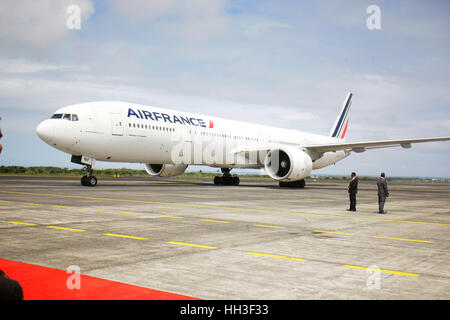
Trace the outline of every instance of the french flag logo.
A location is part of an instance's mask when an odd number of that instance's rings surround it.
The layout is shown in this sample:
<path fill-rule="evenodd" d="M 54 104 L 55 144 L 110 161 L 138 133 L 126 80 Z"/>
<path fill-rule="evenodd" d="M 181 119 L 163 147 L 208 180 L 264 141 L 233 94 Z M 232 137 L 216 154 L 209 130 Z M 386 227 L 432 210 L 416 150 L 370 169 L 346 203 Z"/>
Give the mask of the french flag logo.
<path fill-rule="evenodd" d="M 209 120 L 209 128 L 214 128 L 214 124 L 213 120 Z"/>

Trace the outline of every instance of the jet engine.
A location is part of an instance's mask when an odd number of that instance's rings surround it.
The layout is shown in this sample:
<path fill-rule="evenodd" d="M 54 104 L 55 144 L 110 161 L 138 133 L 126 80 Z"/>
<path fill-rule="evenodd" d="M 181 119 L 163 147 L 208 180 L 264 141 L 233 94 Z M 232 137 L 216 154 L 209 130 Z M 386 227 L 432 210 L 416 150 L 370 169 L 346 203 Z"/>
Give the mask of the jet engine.
<path fill-rule="evenodd" d="M 267 154 L 264 163 L 265 169 L 269 176 L 273 179 L 281 181 L 297 181 L 306 178 L 310 173 L 312 169 L 312 158 L 306 153 L 300 149 L 285 147 L 287 148 L 282 148 L 270 150 Z"/>
<path fill-rule="evenodd" d="M 163 177 L 180 175 L 181 174 L 186 170 L 187 166 L 188 165 L 180 164 L 145 164 L 145 169 L 148 174 L 152 176 L 159 176 Z"/>

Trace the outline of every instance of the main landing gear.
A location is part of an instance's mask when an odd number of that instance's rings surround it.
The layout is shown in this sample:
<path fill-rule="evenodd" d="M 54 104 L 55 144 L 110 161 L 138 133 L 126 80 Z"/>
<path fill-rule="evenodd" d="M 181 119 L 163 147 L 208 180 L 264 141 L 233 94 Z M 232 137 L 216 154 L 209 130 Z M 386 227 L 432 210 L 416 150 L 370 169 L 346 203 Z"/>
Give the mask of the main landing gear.
<path fill-rule="evenodd" d="M 305 180 L 303 179 L 301 180 L 289 182 L 285 182 L 281 181 L 279 183 L 279 187 L 282 188 L 305 188 Z"/>
<path fill-rule="evenodd" d="M 238 186 L 240 182 L 240 181 L 239 177 L 235 176 L 234 177 L 230 174 L 231 168 L 221 168 L 221 170 L 223 174 L 222 176 L 215 176 L 214 179 L 214 184 L 217 185 L 233 185 Z"/>
<path fill-rule="evenodd" d="M 88 186 L 93 187 L 97 185 L 97 179 L 93 174 L 92 166 L 88 165 L 85 168 L 86 172 L 87 170 L 87 175 L 84 175 L 81 179 L 81 185 L 84 186 Z"/>

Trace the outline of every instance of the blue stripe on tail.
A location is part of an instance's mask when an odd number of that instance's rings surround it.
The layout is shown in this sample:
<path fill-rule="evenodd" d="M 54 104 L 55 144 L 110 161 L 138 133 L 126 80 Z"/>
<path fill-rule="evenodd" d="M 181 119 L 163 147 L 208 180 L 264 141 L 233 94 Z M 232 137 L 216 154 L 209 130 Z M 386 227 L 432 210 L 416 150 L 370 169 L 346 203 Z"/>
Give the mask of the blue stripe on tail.
<path fill-rule="evenodd" d="M 340 132 L 341 132 L 343 127 L 345 123 L 345 119 L 347 118 L 348 113 L 350 109 L 351 101 L 352 97 L 352 93 L 349 93 L 345 106 L 342 111 L 338 122 L 337 123 L 332 135 L 330 136 L 334 138 L 339 137 Z"/>

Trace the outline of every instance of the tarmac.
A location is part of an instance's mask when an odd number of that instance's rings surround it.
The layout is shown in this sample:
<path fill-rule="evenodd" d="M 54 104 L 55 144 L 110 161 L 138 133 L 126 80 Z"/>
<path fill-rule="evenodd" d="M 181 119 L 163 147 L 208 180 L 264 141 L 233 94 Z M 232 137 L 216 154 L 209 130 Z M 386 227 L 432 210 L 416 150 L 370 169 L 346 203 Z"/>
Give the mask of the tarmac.
<path fill-rule="evenodd" d="M 97 187 L 82 187 L 77 177 L 52 178 L 0 176 L 0 259 L 63 270 L 76 265 L 84 275 L 201 299 L 450 299 L 450 184 L 414 184 L 389 182 L 390 195 L 386 203 L 387 214 L 378 214 L 376 182 L 360 181 L 357 199 L 357 212 L 348 212 L 347 182 L 330 182 L 307 180 L 305 189 L 280 189 L 275 181 L 248 179 L 241 177 L 241 186 L 215 186 L 211 179 L 193 178 L 100 178 Z"/>

